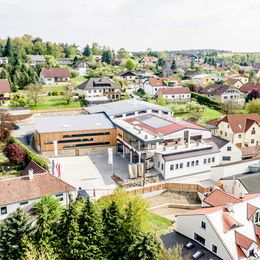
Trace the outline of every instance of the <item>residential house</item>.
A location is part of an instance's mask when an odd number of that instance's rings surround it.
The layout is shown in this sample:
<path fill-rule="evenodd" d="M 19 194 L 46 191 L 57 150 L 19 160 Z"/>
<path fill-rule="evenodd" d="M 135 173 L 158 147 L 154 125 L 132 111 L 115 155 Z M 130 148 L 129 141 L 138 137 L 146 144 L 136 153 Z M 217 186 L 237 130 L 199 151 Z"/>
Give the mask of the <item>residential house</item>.
<path fill-rule="evenodd" d="M 235 79 L 239 80 L 244 84 L 249 82 L 249 78 L 245 75 L 237 74 L 233 75 L 228 76 L 227 80 L 228 78 L 228 80 L 231 79 Z"/>
<path fill-rule="evenodd" d="M 156 65 L 158 61 L 158 58 L 156 57 L 149 56 L 145 56 L 143 57 L 139 60 L 139 64 L 143 66 L 147 66 Z"/>
<path fill-rule="evenodd" d="M 27 167 L 24 172 L 22 176 L 16 177 L 8 177 L 0 180 L 0 220 L 4 219 L 18 208 L 23 208 L 26 210 L 30 210 L 36 202 L 46 196 L 51 196 L 58 199 L 64 206 L 68 205 L 69 201 L 69 195 L 70 193 L 75 200 L 76 194 L 76 189 L 72 186 L 58 178 L 52 175 L 38 165 L 36 168 L 35 163 L 30 163 L 29 168 Z"/>
<path fill-rule="evenodd" d="M 181 84 L 178 79 L 172 78 L 158 78 L 150 77 L 144 81 L 142 86 L 146 94 L 148 94 L 152 96 L 155 96 L 159 90 L 164 89 L 168 87 L 174 87 L 181 86 Z"/>
<path fill-rule="evenodd" d="M 257 158 L 259 157 L 260 159 L 260 146 L 252 146 L 246 147 L 246 146 L 241 148 L 242 154 L 242 158 L 243 160 L 248 159 Z"/>
<path fill-rule="evenodd" d="M 58 58 L 57 61 L 59 65 L 72 66 L 74 61 L 74 59 L 70 58 Z"/>
<path fill-rule="evenodd" d="M 215 100 L 221 103 L 230 102 L 235 102 L 239 104 L 244 105 L 245 102 L 244 95 L 240 90 L 234 87 L 230 87 L 225 85 L 217 84 L 212 84 L 214 85 L 209 85 L 206 87 L 200 90 L 200 93 L 206 95 L 211 99 Z"/>
<path fill-rule="evenodd" d="M 217 67 L 221 67 L 225 66 L 225 60 L 222 58 L 217 58 L 216 61 L 216 65 Z"/>
<path fill-rule="evenodd" d="M 102 62 L 102 55 L 93 55 L 93 61 L 98 63 Z"/>
<path fill-rule="evenodd" d="M 246 94 L 250 93 L 253 90 L 258 90 L 256 91 L 260 92 L 260 83 L 250 82 L 244 84 L 238 89 L 242 92 Z"/>
<path fill-rule="evenodd" d="M 28 60 L 30 65 L 34 67 L 38 65 L 46 65 L 46 60 L 44 55 L 27 55 Z"/>
<path fill-rule="evenodd" d="M 195 70 L 193 70 L 189 69 L 191 70 L 186 70 L 184 74 L 184 79 L 187 80 L 191 79 L 195 76 L 197 75 L 197 71 Z"/>
<path fill-rule="evenodd" d="M 83 93 L 87 99 L 89 98 L 101 96 L 107 97 L 107 99 L 112 101 L 120 99 L 120 88 L 115 82 L 108 78 L 103 77 L 105 78 L 91 78 L 87 80 L 78 86 L 78 93 L 82 95 Z"/>
<path fill-rule="evenodd" d="M 224 185 L 223 186 L 224 190 L 235 195 L 236 196 L 243 196 L 247 194 L 259 194 L 260 192 L 260 169 L 259 165 L 251 165 L 253 166 L 249 167 L 249 171 L 245 173 L 239 174 L 232 176 L 225 177 L 220 179 L 220 183 Z"/>
<path fill-rule="evenodd" d="M 208 74 L 201 74 L 197 75 L 193 77 L 192 76 L 192 81 L 199 87 L 204 87 L 208 85 L 209 85 L 212 80 L 212 76 Z"/>
<path fill-rule="evenodd" d="M 76 70 L 78 75 L 80 76 L 84 76 L 91 70 L 91 66 L 90 63 L 83 61 L 80 61 L 76 62 L 75 66 L 74 66 Z"/>
<path fill-rule="evenodd" d="M 46 85 L 59 84 L 63 84 L 70 83 L 70 80 L 71 76 L 70 71 L 66 68 L 43 68 L 41 71 L 40 76 L 40 80 L 42 84 Z"/>
<path fill-rule="evenodd" d="M 231 78 L 227 79 L 226 84 L 227 85 L 232 86 L 238 89 L 240 89 L 243 85 L 244 84 L 240 79 L 236 79 Z"/>
<path fill-rule="evenodd" d="M 160 92 L 162 94 L 163 98 L 167 100 L 168 101 L 186 101 L 190 99 L 191 97 L 191 92 L 188 87 L 167 87 L 169 88 L 161 89 L 157 92 L 157 96 Z"/>
<path fill-rule="evenodd" d="M 7 79 L 0 79 L 0 104 L 3 105 L 9 102 L 10 98 L 10 87 L 9 83 Z"/>
<path fill-rule="evenodd" d="M 215 67 L 209 64 L 203 64 L 199 66 L 205 71 L 203 72 L 210 73 L 211 73 L 215 71 Z"/>
<path fill-rule="evenodd" d="M 117 75 L 118 78 L 122 80 L 133 81 L 135 81 L 137 78 L 137 74 L 131 71 L 125 71 L 127 72 L 122 72 Z"/>
<path fill-rule="evenodd" d="M 171 64 L 166 64 L 166 66 L 164 66 L 161 70 L 160 75 L 163 77 L 169 77 L 173 75 L 174 73 L 174 72 L 171 68 Z"/>
<path fill-rule="evenodd" d="M 8 64 L 8 57 L 0 57 L 0 65 L 4 65 Z"/>
<path fill-rule="evenodd" d="M 216 128 L 212 130 L 214 134 L 228 140 L 238 147 L 241 148 L 245 146 L 256 146 L 260 145 L 260 115 L 256 114 L 234 114 L 232 115 L 227 115 L 220 119 L 215 122 Z"/>
<path fill-rule="evenodd" d="M 260 194 L 246 196 L 238 202 L 231 203 L 221 206 L 211 207 L 194 210 L 186 213 L 177 215 L 175 221 L 176 232 L 189 239 L 187 241 L 183 246 L 184 248 L 194 252 L 194 248 L 196 248 L 197 243 L 204 247 L 206 251 L 200 248 L 188 259 L 216 259 L 216 257 L 227 260 L 254 259 L 259 259 L 260 251 L 260 242 L 259 238 L 260 234 L 260 216 Z M 204 255 L 209 251 L 215 255 L 215 257 L 208 257 L 204 258 Z"/>

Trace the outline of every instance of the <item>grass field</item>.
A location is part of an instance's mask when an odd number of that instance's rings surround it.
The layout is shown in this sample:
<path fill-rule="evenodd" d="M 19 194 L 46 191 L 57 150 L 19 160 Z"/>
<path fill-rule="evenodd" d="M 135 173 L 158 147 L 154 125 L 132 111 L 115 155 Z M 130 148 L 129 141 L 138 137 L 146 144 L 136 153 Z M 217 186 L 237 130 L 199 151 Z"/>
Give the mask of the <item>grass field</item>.
<path fill-rule="evenodd" d="M 82 76 L 78 76 L 76 77 L 71 79 L 71 82 L 74 83 L 72 84 L 77 86 L 87 80 L 86 79 L 86 78 Z"/>
<path fill-rule="evenodd" d="M 153 213 L 150 213 L 148 219 L 151 229 L 152 230 L 156 233 L 157 236 L 159 236 L 161 235 L 169 232 L 172 231 L 172 224 L 171 220 L 168 219 L 161 216 L 157 215 Z"/>
<path fill-rule="evenodd" d="M 38 106 L 36 108 L 34 105 L 30 105 L 30 108 L 33 110 L 39 110 L 54 109 L 73 108 L 80 108 L 81 106 L 81 105 L 80 101 L 74 101 L 67 104 L 66 98 L 63 96 L 45 96 L 41 98 Z"/>
<path fill-rule="evenodd" d="M 46 86 L 43 86 L 43 91 L 47 93 L 50 92 L 65 92 L 66 90 L 66 85 L 50 85 Z"/>

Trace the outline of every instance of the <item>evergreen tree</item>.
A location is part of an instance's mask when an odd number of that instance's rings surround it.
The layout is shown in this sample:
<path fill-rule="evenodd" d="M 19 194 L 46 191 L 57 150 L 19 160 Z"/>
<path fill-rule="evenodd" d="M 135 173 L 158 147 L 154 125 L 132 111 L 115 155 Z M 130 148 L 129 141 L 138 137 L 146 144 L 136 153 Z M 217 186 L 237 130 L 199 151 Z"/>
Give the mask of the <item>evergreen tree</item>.
<path fill-rule="evenodd" d="M 81 241 L 82 250 L 84 250 L 84 255 L 85 259 L 101 259 L 104 247 L 103 249 L 103 243 L 104 239 L 103 234 L 103 230 L 101 217 L 96 211 L 93 203 L 88 200 L 84 203 L 82 211 L 79 218 L 79 222 Z"/>
<path fill-rule="evenodd" d="M 5 47 L 3 51 L 3 56 L 6 57 L 11 57 L 13 54 L 13 49 L 11 41 L 11 39 L 12 38 L 8 37 Z"/>
<path fill-rule="evenodd" d="M 86 45 L 86 46 L 83 51 L 83 54 L 85 57 L 89 57 L 91 54 L 91 49 L 89 45 Z"/>
<path fill-rule="evenodd" d="M 163 67 L 166 65 L 165 59 L 164 58 L 160 58 L 158 61 L 158 66 Z"/>
<path fill-rule="evenodd" d="M 126 253 L 124 250 L 125 246 L 125 239 L 123 225 L 124 220 L 123 219 L 123 215 L 121 214 L 115 201 L 113 200 L 109 206 L 103 210 L 103 214 L 104 234 L 106 239 L 105 244 L 105 250 L 107 258 L 112 260 L 116 260 L 123 259 Z"/>
<path fill-rule="evenodd" d="M 111 50 L 105 50 L 102 55 L 102 62 L 104 62 L 111 65 L 113 61 L 113 55 Z"/>
<path fill-rule="evenodd" d="M 172 61 L 171 68 L 173 71 L 176 71 L 177 67 L 175 59 Z"/>
<path fill-rule="evenodd" d="M 4 220 L 4 222 L 0 224 L 0 256 L 4 259 L 21 259 L 24 255 L 28 248 L 28 242 L 32 237 L 32 233 L 33 229 L 29 218 L 22 209 L 18 208 L 16 211 L 11 214 L 8 218 Z"/>
<path fill-rule="evenodd" d="M 190 68 L 193 69 L 195 68 L 195 63 L 193 59 L 192 58 Z"/>

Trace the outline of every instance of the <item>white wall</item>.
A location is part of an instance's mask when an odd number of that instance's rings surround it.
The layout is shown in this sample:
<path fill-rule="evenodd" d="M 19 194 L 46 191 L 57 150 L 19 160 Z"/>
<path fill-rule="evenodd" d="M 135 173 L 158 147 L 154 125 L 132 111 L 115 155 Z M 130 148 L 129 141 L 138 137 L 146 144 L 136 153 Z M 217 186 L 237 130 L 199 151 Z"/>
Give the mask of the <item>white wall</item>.
<path fill-rule="evenodd" d="M 168 94 L 166 95 L 167 94 L 163 95 L 164 98 L 168 100 L 175 99 L 179 100 L 184 99 L 189 99 L 191 98 L 191 94 L 174 94 L 172 95 Z"/>
<path fill-rule="evenodd" d="M 220 239 L 217 235 L 210 222 L 206 216 L 204 215 L 189 215 L 183 216 L 181 215 L 176 217 L 176 231 L 194 240 L 194 233 L 196 233 L 205 239 L 205 243 L 204 247 L 206 248 L 213 253 L 212 250 L 212 244 L 213 244 L 218 247 L 217 248 L 217 255 L 221 258 L 226 260 L 230 260 L 232 259 L 223 245 Z M 201 228 L 201 221 L 205 222 L 206 224 L 206 229 Z"/>
<path fill-rule="evenodd" d="M 233 180 L 220 180 L 220 181 L 223 185 L 223 189 L 227 192 L 236 196 L 240 196 L 242 194 L 248 194 L 248 191 L 247 191 L 239 180 L 235 180 L 235 184 Z"/>
<path fill-rule="evenodd" d="M 237 147 L 230 142 L 228 143 L 220 149 L 221 153 L 221 164 L 225 164 L 233 162 L 241 161 L 242 159 L 242 151 Z M 229 161 L 225 160 L 223 160 L 223 157 L 230 157 L 230 159 Z M 228 148 L 229 147 L 231 148 L 230 152 Z"/>

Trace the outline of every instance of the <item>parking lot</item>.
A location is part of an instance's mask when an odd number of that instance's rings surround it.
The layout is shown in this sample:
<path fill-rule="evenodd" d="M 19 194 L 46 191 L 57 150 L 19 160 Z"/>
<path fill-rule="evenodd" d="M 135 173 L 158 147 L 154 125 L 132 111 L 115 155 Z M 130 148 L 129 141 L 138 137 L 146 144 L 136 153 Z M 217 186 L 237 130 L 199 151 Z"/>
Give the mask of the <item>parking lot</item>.
<path fill-rule="evenodd" d="M 111 194 L 117 186 L 115 182 L 111 179 L 112 173 L 112 166 L 108 162 L 108 158 L 106 152 L 101 154 L 95 154 L 87 156 L 69 157 L 64 157 L 54 158 L 55 163 L 60 163 L 61 167 L 61 179 L 72 185 L 77 188 L 81 187 L 82 188 L 86 189 L 90 196 L 93 197 L 95 192 L 96 199 L 104 195 Z M 121 177 L 126 178 L 128 177 L 128 170 L 127 161 L 117 155 L 114 155 L 114 164 L 113 169 L 115 174 Z"/>

